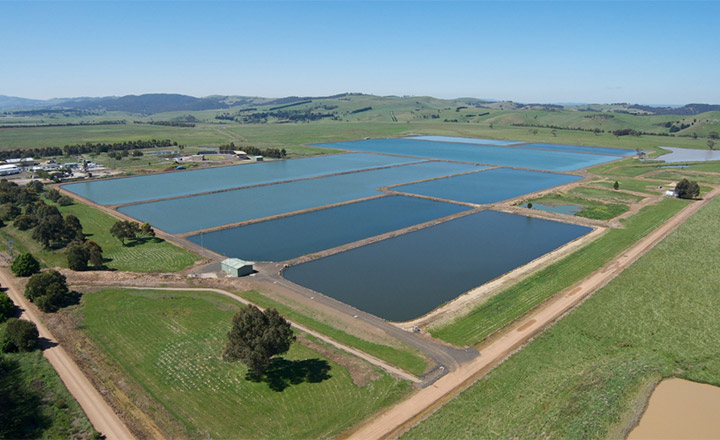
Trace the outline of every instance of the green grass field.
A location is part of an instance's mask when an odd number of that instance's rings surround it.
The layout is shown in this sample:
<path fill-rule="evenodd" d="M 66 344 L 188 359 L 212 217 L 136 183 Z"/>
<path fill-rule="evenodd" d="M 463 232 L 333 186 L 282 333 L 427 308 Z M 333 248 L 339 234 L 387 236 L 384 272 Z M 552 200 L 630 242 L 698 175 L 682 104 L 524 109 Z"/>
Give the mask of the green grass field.
<path fill-rule="evenodd" d="M 591 185 L 596 186 L 601 186 L 607 188 L 613 188 L 614 182 L 617 181 L 619 185 L 619 189 L 655 195 L 660 194 L 660 189 L 658 189 L 658 183 L 650 181 L 638 179 L 617 179 L 617 180 L 590 182 Z"/>
<path fill-rule="evenodd" d="M 63 215 L 71 214 L 77 216 L 81 223 L 88 239 L 96 242 L 103 248 L 103 256 L 106 261 L 105 265 L 109 268 L 117 270 L 140 272 L 174 272 L 182 269 L 194 263 L 199 258 L 193 254 L 162 239 L 154 239 L 146 241 L 141 244 L 123 246 L 119 240 L 110 235 L 109 231 L 116 219 L 106 213 L 84 204 L 76 202 L 72 205 L 63 207 L 57 206 Z M 0 236 L 4 238 L 0 243 L 0 249 L 7 250 L 8 239 L 12 239 L 15 256 L 21 252 L 29 252 L 33 254 L 47 267 L 67 267 L 67 260 L 64 254 L 64 249 L 55 250 L 45 249 L 37 242 L 31 238 L 32 230 L 21 231 L 10 225 L 0 228 Z"/>
<path fill-rule="evenodd" d="M 636 203 L 642 200 L 643 197 L 616 191 L 610 191 L 601 189 L 584 187 L 577 187 L 567 192 L 568 195 L 586 198 L 597 199 L 602 201 L 618 203 Z"/>
<path fill-rule="evenodd" d="M 623 438 L 629 426 L 642 409 L 652 385 L 663 378 L 674 376 L 720 386 L 720 319 L 720 304 L 717 297 L 720 273 L 712 267 L 720 245 L 720 236 L 708 228 L 720 215 L 720 200 L 714 200 L 646 255 L 577 309 L 499 367 L 408 433 L 404 438 Z"/>
<path fill-rule="evenodd" d="M 312 318 L 289 307 L 272 300 L 254 291 L 239 292 L 238 294 L 256 304 L 265 308 L 275 308 L 287 318 L 330 337 L 340 342 L 374 356 L 418 376 L 422 375 L 427 367 L 427 363 L 419 351 L 402 343 L 399 348 L 370 342 L 356 336 L 349 334 L 330 325 Z"/>
<path fill-rule="evenodd" d="M 87 334 L 115 360 L 126 374 L 138 383 L 186 427 L 189 436 L 197 438 L 326 438 L 335 435 L 375 411 L 396 401 L 410 390 L 410 383 L 396 379 L 364 363 L 358 368 L 370 376 L 366 384 L 356 385 L 347 369 L 296 342 L 285 356 L 286 368 L 275 377 L 287 386 L 281 391 L 274 391 L 264 382 L 252 382 L 245 379 L 246 368 L 240 363 L 227 363 L 221 357 L 232 315 L 240 305 L 227 298 L 203 292 L 129 291 L 110 289 L 84 295 L 82 305 L 83 327 Z M 342 358 L 358 361 L 343 354 L 338 354 Z"/>
<path fill-rule="evenodd" d="M 552 295 L 568 287 L 588 275 L 667 220 L 689 202 L 678 199 L 666 199 L 658 203 L 645 207 L 633 216 L 622 221 L 625 229 L 611 229 L 599 238 L 570 255 L 522 281 L 493 297 L 467 314 L 439 327 L 431 327 L 430 332 L 433 336 L 456 345 L 464 346 L 477 343 L 524 314 Z"/>
<path fill-rule="evenodd" d="M 43 356 L 40 349 L 32 352 L 0 354 L 0 405 L 2 412 L 0 416 L 0 438 L 43 438 L 47 439 L 60 438 L 89 439 L 94 438 L 96 432 L 85 415 L 81 407 L 67 389 L 51 365 Z M 5 322 L 0 327 L 0 335 L 4 332 Z"/>

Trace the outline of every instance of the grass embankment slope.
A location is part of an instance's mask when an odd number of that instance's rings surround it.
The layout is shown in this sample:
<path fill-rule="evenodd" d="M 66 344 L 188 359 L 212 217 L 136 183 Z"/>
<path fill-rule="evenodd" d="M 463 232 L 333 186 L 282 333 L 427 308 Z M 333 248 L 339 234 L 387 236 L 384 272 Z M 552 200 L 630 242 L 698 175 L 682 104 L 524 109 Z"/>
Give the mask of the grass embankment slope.
<path fill-rule="evenodd" d="M 80 406 L 64 385 L 51 365 L 43 356 L 41 351 L 37 350 L 32 352 L 20 353 L 0 354 L 0 438 L 61 438 L 90 439 L 95 437 L 96 433 Z M 0 328 L 0 334 L 4 332 L 5 323 Z"/>
<path fill-rule="evenodd" d="M 653 384 L 666 377 L 674 376 L 720 386 L 720 304 L 717 297 L 720 274 L 713 266 L 719 255 L 720 237 L 709 228 L 720 215 L 720 200 L 716 199 L 594 296 L 499 367 L 408 433 L 404 438 L 618 438 L 623 436 L 640 413 Z"/>
<path fill-rule="evenodd" d="M 126 374 L 162 405 L 185 427 L 189 436 L 199 438 L 326 438 L 338 433 L 380 408 L 395 402 L 409 391 L 411 384 L 396 379 L 365 363 L 337 352 L 332 358 L 349 365 L 353 375 L 344 367 L 300 343 L 294 343 L 289 353 L 283 356 L 287 361 L 284 369 L 274 375 L 281 391 L 271 389 L 268 383 L 245 380 L 246 368 L 240 363 L 227 363 L 221 359 L 232 315 L 240 306 L 231 300 L 208 292 L 126 291 L 112 289 L 84 295 L 81 312 L 84 317 L 82 327 L 98 345 L 104 349 Z M 331 353 L 331 347 L 321 347 Z"/>
<path fill-rule="evenodd" d="M 75 201 L 71 206 L 57 206 L 63 215 L 74 215 L 78 217 L 88 240 L 93 240 L 102 247 L 106 266 L 111 269 L 126 271 L 143 272 L 175 272 L 194 263 L 199 258 L 195 255 L 164 240 L 157 238 L 135 243 L 131 242 L 125 246 L 108 232 L 117 219 L 97 209 Z M 21 231 L 10 225 L 0 228 L 0 236 L 6 239 L 0 243 L 0 249 L 7 250 L 7 239 L 14 240 L 13 246 L 16 255 L 22 252 L 30 252 L 40 260 L 46 267 L 67 267 L 67 260 L 64 254 L 64 249 L 43 249 L 39 243 L 32 239 L 32 230 Z"/>

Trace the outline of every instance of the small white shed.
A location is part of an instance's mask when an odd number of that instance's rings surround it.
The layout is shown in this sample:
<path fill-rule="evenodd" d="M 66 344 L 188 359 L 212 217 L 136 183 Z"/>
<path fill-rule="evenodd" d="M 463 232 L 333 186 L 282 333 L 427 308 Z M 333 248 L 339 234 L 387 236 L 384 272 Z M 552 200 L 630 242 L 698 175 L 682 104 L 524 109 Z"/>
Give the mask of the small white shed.
<path fill-rule="evenodd" d="M 253 266 L 253 262 L 246 261 L 236 258 L 229 258 L 222 261 L 221 266 L 222 270 L 227 273 L 231 275 L 239 277 L 251 274 L 254 271 Z"/>

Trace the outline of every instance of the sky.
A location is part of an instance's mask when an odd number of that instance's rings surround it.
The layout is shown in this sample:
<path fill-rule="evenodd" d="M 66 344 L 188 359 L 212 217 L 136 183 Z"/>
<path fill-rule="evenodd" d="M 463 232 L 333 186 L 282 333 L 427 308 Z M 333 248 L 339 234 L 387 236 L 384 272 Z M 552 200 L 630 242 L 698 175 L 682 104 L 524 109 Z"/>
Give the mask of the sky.
<path fill-rule="evenodd" d="M 470 97 L 521 102 L 681 104 L 696 102 L 720 104 L 720 1 L 414 1 L 221 1 L 217 2 L 137 1 L 49 2 L 0 0 L 0 94 L 38 99 L 84 96 L 117 96 L 147 93 L 181 93 L 200 97 L 216 94 L 272 97 L 331 95 L 348 91 L 382 95 L 427 95 L 442 98 Z"/>

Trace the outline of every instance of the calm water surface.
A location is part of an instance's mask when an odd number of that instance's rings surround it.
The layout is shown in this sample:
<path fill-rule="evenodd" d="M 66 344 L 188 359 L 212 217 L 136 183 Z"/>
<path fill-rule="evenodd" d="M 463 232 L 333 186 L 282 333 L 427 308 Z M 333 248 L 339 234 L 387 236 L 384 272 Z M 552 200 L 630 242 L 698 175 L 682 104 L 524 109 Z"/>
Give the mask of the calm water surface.
<path fill-rule="evenodd" d="M 120 207 L 120 211 L 137 219 L 149 222 L 154 226 L 170 233 L 183 233 L 231 223 L 244 221 L 312 208 L 379 195 L 378 187 L 449 175 L 483 168 L 476 165 L 434 161 L 360 172 L 237 190 Z"/>
<path fill-rule="evenodd" d="M 394 187 L 393 190 L 450 200 L 479 204 L 493 203 L 579 180 L 582 177 L 563 174 L 503 168 L 497 168 L 479 172 L 407 185 Z"/>
<path fill-rule="evenodd" d="M 430 135 L 426 136 L 415 136 L 407 137 L 406 139 L 422 140 L 444 142 L 456 142 L 469 144 L 492 145 L 499 145 L 501 146 L 517 144 L 522 142 L 516 141 L 512 141 L 492 139 L 474 138 L 469 138 L 446 136 L 439 136 Z"/>
<path fill-rule="evenodd" d="M 450 215 L 468 209 L 458 205 L 402 196 L 389 196 L 381 198 L 297 215 L 209 233 L 189 237 L 189 240 L 224 255 L 254 261 L 282 261 L 349 243 Z"/>
<path fill-rule="evenodd" d="M 634 150 L 600 147 L 557 144 L 541 143 L 530 143 L 515 146 L 518 148 L 537 148 L 569 151 L 593 153 L 602 154 L 617 155 L 624 156 L 637 154 Z"/>
<path fill-rule="evenodd" d="M 514 269 L 591 231 L 586 227 L 492 211 L 483 211 L 428 228 L 288 268 L 284 274 L 287 279 L 370 313 L 392 321 L 405 321 L 418 317 L 469 290 Z"/>
<path fill-rule="evenodd" d="M 321 147 L 359 151 L 396 154 L 429 158 L 460 161 L 553 171 L 570 171 L 616 160 L 617 156 L 590 154 L 558 150 L 554 151 L 535 149 L 482 145 L 463 143 L 429 141 L 405 139 L 373 139 L 366 140 L 315 145 Z"/>
<path fill-rule="evenodd" d="M 64 188 L 99 204 L 113 205 L 220 190 L 237 187 L 319 176 L 328 174 L 416 162 L 418 160 L 386 155 L 353 153 L 263 162 L 239 165 L 166 173 L 135 177 L 68 184 Z"/>

